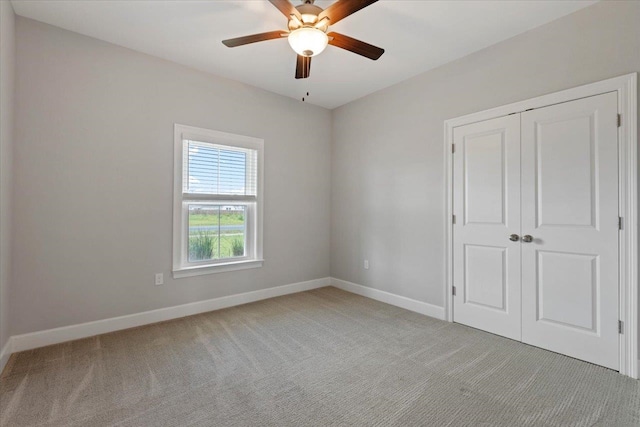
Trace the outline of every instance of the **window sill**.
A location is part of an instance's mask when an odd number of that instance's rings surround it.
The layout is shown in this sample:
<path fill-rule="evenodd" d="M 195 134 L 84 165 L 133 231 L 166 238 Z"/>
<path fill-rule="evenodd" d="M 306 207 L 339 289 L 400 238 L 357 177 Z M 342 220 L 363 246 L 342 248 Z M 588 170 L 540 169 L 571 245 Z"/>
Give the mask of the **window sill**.
<path fill-rule="evenodd" d="M 253 260 L 232 262 L 214 265 L 191 267 L 173 270 L 173 277 L 174 279 L 218 273 L 262 267 L 264 260 L 260 259 L 261 260 Z"/>

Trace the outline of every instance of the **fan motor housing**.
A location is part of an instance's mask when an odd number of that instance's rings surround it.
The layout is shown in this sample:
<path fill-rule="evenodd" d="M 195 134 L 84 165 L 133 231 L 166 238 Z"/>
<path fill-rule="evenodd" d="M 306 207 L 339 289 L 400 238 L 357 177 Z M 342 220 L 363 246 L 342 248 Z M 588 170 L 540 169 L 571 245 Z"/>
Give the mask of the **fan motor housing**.
<path fill-rule="evenodd" d="M 318 15 L 324 10 L 318 6 L 308 3 L 307 3 L 296 6 L 296 8 L 299 11 L 303 18 L 303 21 L 306 25 L 307 23 L 311 24 L 316 22 Z M 314 21 L 312 22 L 306 22 L 305 18 L 308 16 L 315 16 Z"/>

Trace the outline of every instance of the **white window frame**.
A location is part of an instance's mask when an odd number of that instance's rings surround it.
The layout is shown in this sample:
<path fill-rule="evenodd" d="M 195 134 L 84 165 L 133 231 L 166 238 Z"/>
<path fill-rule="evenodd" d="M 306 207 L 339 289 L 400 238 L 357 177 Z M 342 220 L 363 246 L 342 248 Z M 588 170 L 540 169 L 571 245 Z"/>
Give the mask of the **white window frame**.
<path fill-rule="evenodd" d="M 257 138 L 183 125 L 174 124 L 174 198 L 173 221 L 173 278 L 179 278 L 259 267 L 263 266 L 263 193 L 264 183 L 263 174 L 264 140 Z M 183 193 L 184 144 L 187 140 L 245 149 L 257 150 L 257 182 L 256 197 L 252 200 L 244 196 Z M 246 206 L 246 239 L 245 256 L 231 258 L 193 262 L 188 261 L 188 204 Z"/>

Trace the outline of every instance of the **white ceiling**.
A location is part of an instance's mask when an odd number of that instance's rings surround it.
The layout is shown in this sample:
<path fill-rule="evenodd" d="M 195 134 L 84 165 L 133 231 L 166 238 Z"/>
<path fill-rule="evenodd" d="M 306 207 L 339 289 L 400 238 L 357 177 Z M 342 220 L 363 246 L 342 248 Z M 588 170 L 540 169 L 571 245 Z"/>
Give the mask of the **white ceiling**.
<path fill-rule="evenodd" d="M 310 79 L 294 80 L 295 55 L 285 39 L 268 41 L 230 49 L 221 44 L 222 39 L 286 28 L 286 18 L 266 0 L 158 1 L 51 0 L 47 1 L 13 0 L 12 4 L 17 14 L 235 80 L 298 99 L 310 91 L 307 102 L 328 108 L 336 107 L 571 13 L 596 2 L 589 1 L 450 1 L 382 0 L 337 23 L 330 29 L 387 49 L 379 61 L 373 61 L 331 46 L 313 60 Z M 315 3 L 325 9 L 333 1 L 319 0 Z"/>

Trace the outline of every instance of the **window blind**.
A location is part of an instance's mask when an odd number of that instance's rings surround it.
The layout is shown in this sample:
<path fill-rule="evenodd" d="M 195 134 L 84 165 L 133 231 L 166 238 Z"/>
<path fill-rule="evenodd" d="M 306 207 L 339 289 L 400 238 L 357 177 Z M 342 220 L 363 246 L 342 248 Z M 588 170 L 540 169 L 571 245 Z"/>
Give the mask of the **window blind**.
<path fill-rule="evenodd" d="M 223 196 L 245 196 L 249 199 L 254 199 L 257 195 L 257 150 L 244 148 L 221 145 L 191 140 L 183 140 L 183 172 L 183 194 Z"/>

